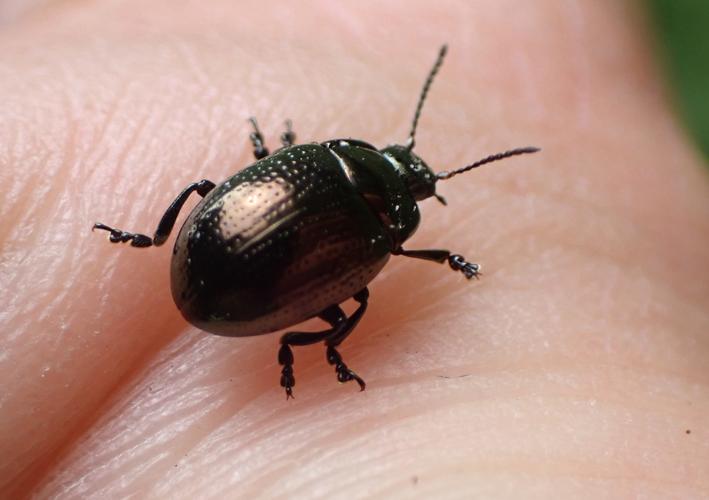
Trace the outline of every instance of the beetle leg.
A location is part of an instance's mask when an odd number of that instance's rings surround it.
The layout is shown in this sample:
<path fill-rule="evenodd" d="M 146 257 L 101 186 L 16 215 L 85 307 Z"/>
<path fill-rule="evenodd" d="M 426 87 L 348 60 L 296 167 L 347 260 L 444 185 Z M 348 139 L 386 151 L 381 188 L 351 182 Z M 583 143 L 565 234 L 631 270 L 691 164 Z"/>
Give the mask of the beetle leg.
<path fill-rule="evenodd" d="M 305 346 L 325 341 L 327 348 L 327 360 L 331 365 L 335 365 L 336 373 L 340 382 L 355 380 L 359 385 L 361 390 L 365 389 L 366 384 L 356 373 L 348 368 L 335 348 L 349 335 L 356 326 L 367 308 L 368 290 L 365 288 L 352 297 L 361 304 L 351 316 L 347 317 L 342 309 L 337 305 L 330 306 L 319 314 L 319 318 L 330 324 L 332 328 L 317 332 L 287 332 L 281 338 L 281 347 L 278 354 L 278 363 L 283 366 L 280 385 L 285 389 L 287 398 L 293 397 L 292 390 L 295 384 L 295 380 L 292 367 L 294 360 L 291 346 Z"/>
<path fill-rule="evenodd" d="M 333 346 L 327 346 L 327 359 L 329 364 L 334 365 L 337 373 L 338 381 L 342 383 L 354 380 L 359 384 L 360 391 L 364 391 L 366 387 L 366 382 L 353 371 L 347 367 L 338 351 Z"/>
<path fill-rule="evenodd" d="M 329 338 L 341 328 L 346 322 L 347 318 L 342 310 L 339 306 L 335 305 L 328 308 L 317 316 L 330 324 L 333 328 L 317 332 L 287 332 L 280 339 L 281 347 L 278 354 L 278 363 L 283 366 L 280 383 L 286 392 L 287 398 L 293 398 L 292 389 L 295 384 L 295 380 L 292 366 L 294 362 L 291 346 L 303 346 L 310 345 L 321 342 Z"/>
<path fill-rule="evenodd" d="M 476 278 L 474 279 L 479 279 L 480 275 L 480 265 L 475 263 L 470 263 L 466 261 L 463 256 L 457 254 L 453 254 L 448 258 L 448 262 L 450 266 L 453 270 L 462 272 L 467 279 Z"/>
<path fill-rule="evenodd" d="M 398 255 L 441 263 L 448 262 L 450 267 L 455 271 L 459 271 L 463 273 L 467 279 L 475 278 L 479 280 L 480 272 L 480 264 L 472 263 L 467 262 L 463 256 L 456 254 L 452 254 L 447 250 L 432 249 L 428 250 L 406 250 L 400 248 L 391 252 L 394 255 Z"/>
<path fill-rule="evenodd" d="M 336 373 L 339 381 L 343 383 L 348 381 L 355 380 L 359 385 L 361 392 L 365 389 L 367 383 L 353 371 L 347 367 L 338 351 L 336 349 L 356 327 L 367 308 L 369 293 L 368 289 L 365 288 L 352 297 L 360 304 L 356 311 L 348 318 L 340 328 L 334 329 L 333 335 L 325 341 L 327 348 L 326 355 L 328 363 L 335 366 Z"/>
<path fill-rule="evenodd" d="M 357 325 L 367 308 L 369 295 L 368 289 L 366 287 L 352 297 L 352 298 L 360 304 L 356 310 L 346 319 L 339 329 L 336 329 L 330 337 L 326 339 L 326 344 L 329 346 L 336 347 L 340 345 L 354 329 Z M 323 318 L 327 321 L 331 321 L 330 320 Z"/>
<path fill-rule="evenodd" d="M 288 147 L 293 145 L 296 139 L 296 135 L 292 129 L 292 122 L 289 118 L 285 122 L 286 131 L 282 133 L 281 137 L 281 141 L 284 147 Z"/>
<path fill-rule="evenodd" d="M 174 200 L 163 215 L 160 221 L 152 239 L 148 236 L 143 234 L 126 232 L 106 225 L 102 223 L 95 223 L 92 229 L 96 229 L 105 230 L 110 232 L 109 238 L 112 243 L 124 243 L 130 241 L 132 246 L 139 247 L 160 246 L 165 242 L 174 226 L 177 216 L 190 194 L 195 191 L 203 197 L 215 187 L 215 184 L 208 180 L 205 179 L 191 184 L 184 189 Z"/>
<path fill-rule="evenodd" d="M 265 147 L 263 135 L 262 135 L 257 123 L 255 117 L 250 117 L 249 120 L 252 125 L 253 129 L 249 137 L 254 149 L 253 153 L 256 159 L 259 160 L 270 155 L 269 150 Z"/>

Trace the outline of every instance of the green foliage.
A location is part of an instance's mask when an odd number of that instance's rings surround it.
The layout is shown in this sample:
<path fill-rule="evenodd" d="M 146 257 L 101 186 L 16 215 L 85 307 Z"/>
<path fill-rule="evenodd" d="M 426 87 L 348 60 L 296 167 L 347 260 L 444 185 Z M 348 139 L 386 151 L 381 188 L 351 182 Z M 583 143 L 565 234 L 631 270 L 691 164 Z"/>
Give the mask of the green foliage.
<path fill-rule="evenodd" d="M 705 155 L 709 158 L 709 0 L 649 0 L 650 9 L 671 81 L 675 88 L 676 99 L 682 114 Z"/>

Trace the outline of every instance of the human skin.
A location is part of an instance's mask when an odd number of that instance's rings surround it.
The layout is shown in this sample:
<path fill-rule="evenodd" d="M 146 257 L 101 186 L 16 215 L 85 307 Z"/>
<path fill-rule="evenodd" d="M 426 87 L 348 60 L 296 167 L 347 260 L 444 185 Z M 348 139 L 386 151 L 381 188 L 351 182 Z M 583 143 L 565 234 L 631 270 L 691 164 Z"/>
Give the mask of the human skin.
<path fill-rule="evenodd" d="M 0 497 L 194 498 L 239 497 L 606 497 L 653 496 L 690 498 L 709 495 L 709 270 L 709 185 L 707 173 L 674 116 L 654 59 L 642 10 L 634 4 L 609 0 L 595 2 L 517 1 L 271 4 L 212 2 L 129 1 L 48 4 L 5 26 L 0 33 L 0 314 Z M 171 238 L 163 248 L 138 249 L 110 244 L 103 233 L 89 231 L 97 220 L 131 231 L 151 233 L 167 205 L 184 186 L 203 177 L 218 182 L 252 161 L 246 117 L 256 115 L 271 147 L 276 144 L 285 118 L 292 118 L 302 143 L 351 136 L 382 146 L 405 139 L 418 92 L 441 42 L 451 48 L 424 109 L 415 150 L 436 170 L 460 167 L 493 152 L 533 144 L 543 152 L 502 162 L 439 184 L 450 206 L 424 201 L 422 225 L 406 248 L 449 248 L 484 266 L 482 280 L 469 282 L 444 266 L 395 256 L 372 285 L 369 311 L 340 353 L 369 384 L 362 394 L 354 383 L 339 385 L 320 345 L 295 349 L 296 399 L 288 401 L 278 383 L 277 334 L 235 339 L 207 335 L 187 324 L 173 305 L 168 284 Z M 316 319 L 297 329 L 322 329 Z"/>

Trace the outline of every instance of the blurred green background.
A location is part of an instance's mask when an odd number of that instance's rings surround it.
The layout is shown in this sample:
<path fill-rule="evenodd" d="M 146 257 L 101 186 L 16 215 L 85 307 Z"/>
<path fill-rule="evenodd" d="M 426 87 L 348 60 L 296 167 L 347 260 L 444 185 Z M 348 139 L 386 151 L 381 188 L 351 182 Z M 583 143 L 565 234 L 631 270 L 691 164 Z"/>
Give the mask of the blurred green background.
<path fill-rule="evenodd" d="M 706 158 L 709 158 L 709 0 L 648 0 L 652 17 L 658 35 L 658 41 L 670 81 L 674 87 L 676 104 L 688 127 Z"/>

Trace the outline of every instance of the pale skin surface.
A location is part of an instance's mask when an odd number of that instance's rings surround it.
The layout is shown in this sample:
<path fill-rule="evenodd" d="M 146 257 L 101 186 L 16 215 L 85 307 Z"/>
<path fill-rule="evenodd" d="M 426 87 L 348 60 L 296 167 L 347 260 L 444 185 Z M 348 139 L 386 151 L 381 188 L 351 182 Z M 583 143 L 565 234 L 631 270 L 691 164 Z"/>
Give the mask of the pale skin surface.
<path fill-rule="evenodd" d="M 616 2 L 491 1 L 356 6 L 314 1 L 300 7 L 215 4 L 207 11 L 195 1 L 178 10 L 168 2 L 61 2 L 38 9 L 0 31 L 0 325 L 0 498 L 36 493 L 41 497 L 248 497 L 493 496 L 498 497 L 709 496 L 709 271 L 709 178 L 673 115 L 655 63 L 640 8 Z M 108 244 L 105 234 L 88 231 L 95 220 L 150 234 L 166 207 L 183 186 L 205 177 L 216 182 L 251 162 L 246 116 L 256 114 L 272 147 L 290 116 L 303 143 L 350 135 L 380 145 L 404 140 L 421 82 L 443 40 L 451 49 L 424 111 L 416 150 L 436 170 L 455 168 L 509 147 L 536 145 L 544 150 L 439 184 L 450 206 L 423 202 L 423 224 L 407 248 L 447 247 L 483 265 L 482 281 L 469 283 L 442 265 L 395 257 L 371 286 L 370 310 L 340 352 L 369 384 L 364 394 L 354 384 L 338 385 L 321 346 L 295 349 L 296 400 L 287 402 L 278 384 L 277 335 L 232 340 L 203 334 L 182 320 L 170 297 L 168 272 L 172 237 L 162 249 L 136 249 Z"/>

